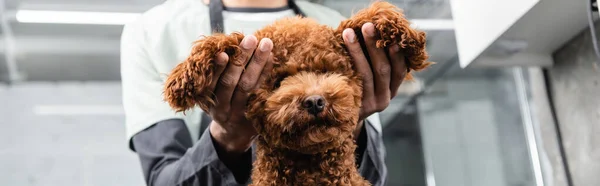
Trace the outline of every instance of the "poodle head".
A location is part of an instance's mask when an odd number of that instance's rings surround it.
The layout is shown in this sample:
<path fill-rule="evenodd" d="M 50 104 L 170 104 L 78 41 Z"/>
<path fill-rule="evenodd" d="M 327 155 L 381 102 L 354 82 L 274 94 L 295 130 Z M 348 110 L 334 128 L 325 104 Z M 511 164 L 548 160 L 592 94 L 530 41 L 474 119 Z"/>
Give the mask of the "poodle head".
<path fill-rule="evenodd" d="M 339 147 L 343 141 L 352 136 L 357 124 L 362 94 L 361 81 L 352 69 L 350 60 L 340 45 L 333 44 L 325 46 L 318 42 L 308 42 L 306 47 L 314 49 L 295 52 L 275 67 L 271 77 L 255 93 L 251 94 L 247 115 L 252 121 L 259 134 L 259 138 L 271 147 L 286 149 L 306 154 L 313 154 L 326 151 L 332 148 Z"/>

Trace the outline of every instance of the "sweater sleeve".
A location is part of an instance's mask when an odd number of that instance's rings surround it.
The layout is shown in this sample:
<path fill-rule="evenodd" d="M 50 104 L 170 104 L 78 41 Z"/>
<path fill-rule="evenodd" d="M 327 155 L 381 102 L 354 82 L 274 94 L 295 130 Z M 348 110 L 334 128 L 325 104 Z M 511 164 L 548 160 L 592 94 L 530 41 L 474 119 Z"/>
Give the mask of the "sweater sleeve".
<path fill-rule="evenodd" d="M 133 144 L 140 159 L 145 180 L 148 185 L 153 186 L 189 185 L 198 186 L 243 185 L 248 184 L 250 175 L 252 159 L 252 151 L 250 150 L 243 154 L 235 165 L 228 168 L 219 158 L 218 153 L 218 146 L 214 144 L 209 130 L 205 130 L 200 139 L 194 144 L 191 140 L 188 130 L 183 121 L 179 119 L 168 120 L 162 121 L 136 134 L 132 140 Z"/>

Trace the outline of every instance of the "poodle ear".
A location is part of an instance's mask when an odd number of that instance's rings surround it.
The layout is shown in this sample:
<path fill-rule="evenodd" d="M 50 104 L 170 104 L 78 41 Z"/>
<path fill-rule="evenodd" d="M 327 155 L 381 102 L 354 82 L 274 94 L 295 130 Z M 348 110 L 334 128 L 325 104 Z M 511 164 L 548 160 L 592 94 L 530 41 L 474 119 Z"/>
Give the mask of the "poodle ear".
<path fill-rule="evenodd" d="M 216 65 L 214 60 L 219 53 L 224 52 L 229 56 L 229 61 L 234 60 L 241 52 L 239 45 L 244 36 L 240 33 L 234 33 L 230 35 L 220 34 L 209 36 L 195 42 L 190 55 L 187 59 L 175 67 L 168 76 L 164 86 L 164 100 L 177 112 L 181 112 L 189 109 L 197 105 L 206 112 L 215 105 L 213 94 L 209 87 L 217 79 L 213 79 L 213 73 Z"/>
<path fill-rule="evenodd" d="M 377 36 L 377 47 L 381 48 L 390 46 L 396 44 L 400 45 L 402 51 L 405 55 L 407 59 L 406 63 L 407 63 L 408 70 L 422 70 L 433 63 L 428 61 L 428 55 L 426 51 L 426 33 L 412 28 L 411 27 L 409 22 L 405 17 L 401 9 L 387 2 L 377 1 L 370 5 L 371 6 L 358 12 L 349 19 L 342 22 L 336 31 L 340 37 L 344 29 L 351 28 L 357 34 L 358 38 L 362 40 L 362 34 L 361 29 L 363 24 L 370 22 L 374 24 Z M 412 76 L 409 73 L 405 78 L 409 80 Z"/>

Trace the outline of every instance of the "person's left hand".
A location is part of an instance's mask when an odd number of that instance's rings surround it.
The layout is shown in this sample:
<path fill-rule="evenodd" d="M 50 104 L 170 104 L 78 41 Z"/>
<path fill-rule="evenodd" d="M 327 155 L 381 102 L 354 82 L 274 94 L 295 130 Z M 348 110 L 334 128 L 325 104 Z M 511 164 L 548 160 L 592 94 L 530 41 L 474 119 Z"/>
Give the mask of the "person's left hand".
<path fill-rule="evenodd" d="M 373 23 L 367 23 L 362 26 L 362 32 L 366 48 L 366 52 L 362 49 L 356 35 L 352 29 L 347 29 L 343 31 L 343 38 L 347 48 L 354 62 L 355 69 L 362 76 L 363 82 L 363 90 L 362 105 L 359 116 L 359 125 L 357 129 L 358 134 L 365 118 L 377 112 L 380 112 L 387 108 L 392 98 L 396 96 L 398 90 L 402 82 L 408 71 L 405 62 L 405 57 L 400 51 L 399 45 L 395 44 L 390 47 L 385 49 L 376 47 L 375 29 Z M 369 59 L 367 59 L 365 54 L 368 54 Z"/>

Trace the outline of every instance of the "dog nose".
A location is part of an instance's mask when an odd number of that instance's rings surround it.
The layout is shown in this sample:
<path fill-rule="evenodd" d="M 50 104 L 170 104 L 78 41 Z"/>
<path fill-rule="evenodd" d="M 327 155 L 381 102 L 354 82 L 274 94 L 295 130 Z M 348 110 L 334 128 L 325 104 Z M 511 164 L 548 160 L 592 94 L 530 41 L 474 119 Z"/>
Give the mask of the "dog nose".
<path fill-rule="evenodd" d="M 324 108 L 326 104 L 325 100 L 322 96 L 318 95 L 311 95 L 313 96 L 308 96 L 303 102 L 303 107 L 310 113 L 314 115 L 316 115 L 323 111 Z"/>

